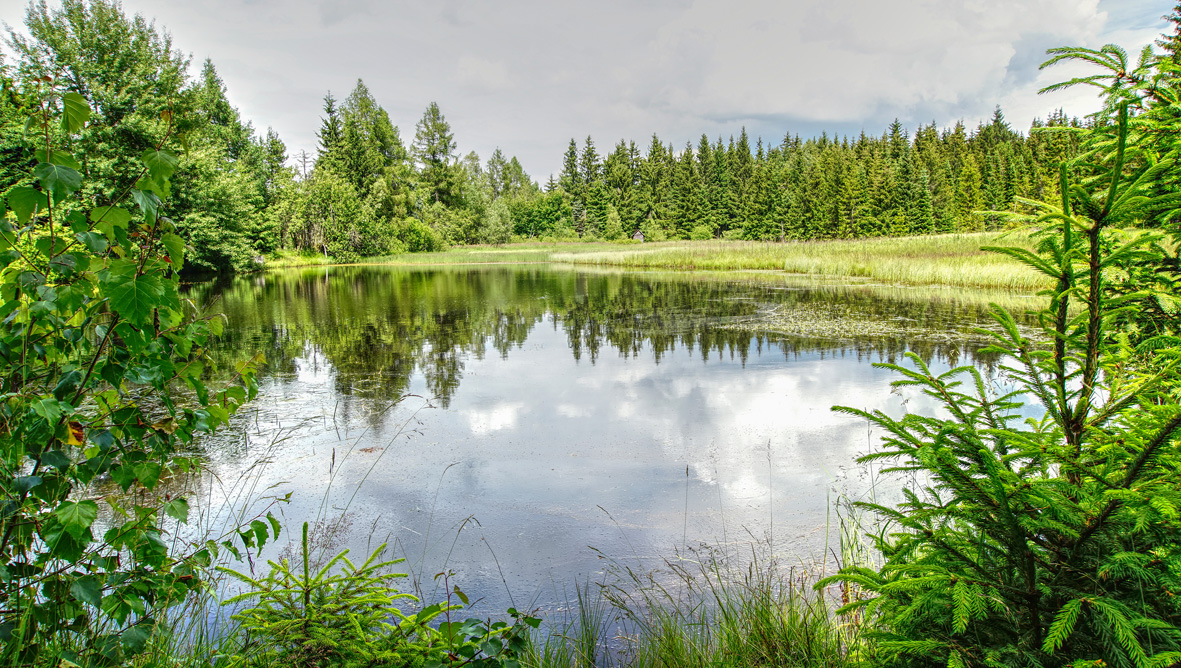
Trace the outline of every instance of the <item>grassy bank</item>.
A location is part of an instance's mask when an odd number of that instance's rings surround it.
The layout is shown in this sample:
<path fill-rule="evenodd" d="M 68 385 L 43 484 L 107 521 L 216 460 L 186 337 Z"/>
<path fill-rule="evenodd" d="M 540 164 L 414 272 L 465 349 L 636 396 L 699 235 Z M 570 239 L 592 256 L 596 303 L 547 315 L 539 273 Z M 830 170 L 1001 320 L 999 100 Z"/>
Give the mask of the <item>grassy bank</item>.
<path fill-rule="evenodd" d="M 1021 234 L 976 233 L 971 234 L 776 243 L 733 241 L 682 241 L 647 243 L 522 243 L 503 246 L 467 246 L 436 253 L 402 254 L 367 259 L 364 263 L 406 265 L 553 263 L 652 270 L 657 269 L 699 271 L 774 271 L 836 278 L 851 277 L 904 285 L 938 285 L 1033 292 L 1046 286 L 1043 278 L 1025 266 L 1005 256 L 980 250 L 982 246 L 1001 245 L 1031 246 L 1029 236 Z M 295 266 L 304 258 L 308 264 L 325 264 L 323 257 L 286 254 L 267 267 Z"/>

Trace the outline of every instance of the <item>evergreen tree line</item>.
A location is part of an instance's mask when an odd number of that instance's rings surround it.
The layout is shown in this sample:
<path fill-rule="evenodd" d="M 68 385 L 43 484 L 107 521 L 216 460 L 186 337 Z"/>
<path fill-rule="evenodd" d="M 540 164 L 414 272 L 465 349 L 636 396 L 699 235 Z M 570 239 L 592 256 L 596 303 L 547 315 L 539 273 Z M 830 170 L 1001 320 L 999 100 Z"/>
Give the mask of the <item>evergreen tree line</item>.
<path fill-rule="evenodd" d="M 451 244 L 502 243 L 518 238 L 621 239 L 642 231 L 648 239 L 735 238 L 758 240 L 838 238 L 983 230 L 1002 219 L 976 212 L 1013 210 L 1020 197 L 1053 198 L 1056 164 L 1077 152 L 1077 133 L 1020 133 L 1010 128 L 999 108 L 991 121 L 970 132 L 961 123 L 950 129 L 921 125 L 912 138 L 897 120 L 879 137 L 801 139 L 788 134 L 777 147 L 750 140 L 745 130 L 729 141 L 702 139 L 678 151 L 655 135 L 644 153 L 632 142 L 621 141 L 603 157 L 591 137 L 568 145 L 560 176 L 540 188 L 517 160 L 498 149 L 485 161 L 473 152 L 461 156 L 450 125 L 436 103 L 430 103 L 408 141 L 360 79 L 345 99 L 325 96 L 315 155 L 291 156 L 274 130 L 257 131 L 228 100 L 225 85 L 209 59 L 192 78 L 189 57 L 173 47 L 170 36 L 140 15 L 127 16 L 114 0 L 66 0 L 57 8 L 33 2 L 25 14 L 27 36 L 10 31 L 7 40 L 16 62 L 0 62 L 0 193 L 27 178 L 29 141 L 21 130 L 29 103 L 20 93 L 47 77 L 87 98 L 96 113 L 78 140 L 89 161 L 83 166 L 94 202 L 109 201 L 141 177 L 127 166 L 146 149 L 162 146 L 181 156 L 169 195 L 176 226 L 194 250 L 187 266 L 197 270 L 234 270 L 254 267 L 266 254 L 285 249 L 322 254 L 339 261 L 393 253 L 437 250 Z M 1057 111 L 1044 126 L 1076 129 L 1082 124 Z"/>
<path fill-rule="evenodd" d="M 778 146 L 765 147 L 760 138 L 753 148 L 745 130 L 727 142 L 701 137 L 696 147 L 689 143 L 678 152 L 654 135 L 643 158 L 634 143 L 620 142 L 601 160 L 590 136 L 580 148 L 572 139 L 565 154 L 560 180 L 551 187 L 567 195 L 575 233 L 611 238 L 640 229 L 648 239 L 701 239 L 722 237 L 761 240 L 837 238 L 975 231 L 998 225 L 1001 217 L 979 212 L 1014 210 L 1020 197 L 1047 198 L 1057 190 L 1057 165 L 1077 152 L 1078 134 L 1031 132 L 1028 136 L 1012 130 L 998 107 L 991 121 L 969 133 L 962 122 L 941 131 L 935 123 L 919 127 L 912 139 L 897 119 L 879 138 L 863 134 L 855 139 L 785 137 Z M 1083 124 L 1059 111 L 1033 127 L 1078 128 Z"/>

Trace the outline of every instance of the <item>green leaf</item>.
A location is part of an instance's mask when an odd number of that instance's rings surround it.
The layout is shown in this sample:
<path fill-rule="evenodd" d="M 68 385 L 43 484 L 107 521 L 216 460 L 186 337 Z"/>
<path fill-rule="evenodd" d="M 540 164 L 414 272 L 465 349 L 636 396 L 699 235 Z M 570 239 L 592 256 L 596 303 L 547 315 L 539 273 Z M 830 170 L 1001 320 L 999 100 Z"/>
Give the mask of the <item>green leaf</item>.
<path fill-rule="evenodd" d="M 158 482 L 162 470 L 160 464 L 156 462 L 142 462 L 137 464 L 133 467 L 135 474 L 141 485 L 150 490 L 154 488 Z"/>
<path fill-rule="evenodd" d="M 87 603 L 97 608 L 101 607 L 102 591 L 102 584 L 96 576 L 88 575 L 79 578 L 71 585 L 70 592 L 76 599 L 82 602 Z"/>
<path fill-rule="evenodd" d="M 92 539 L 88 529 L 82 530 L 81 535 L 77 537 L 57 521 L 43 523 L 40 533 L 50 549 L 51 555 L 55 558 L 71 562 L 75 562 L 80 559 L 85 550 L 86 545 L 90 543 Z"/>
<path fill-rule="evenodd" d="M 102 233 L 93 231 L 76 234 L 75 238 L 82 243 L 92 252 L 96 254 L 101 254 L 109 247 L 107 239 Z"/>
<path fill-rule="evenodd" d="M 189 511 L 189 507 L 186 500 L 182 498 L 177 498 L 166 503 L 163 507 L 165 514 L 174 518 L 183 523 L 187 523 Z"/>
<path fill-rule="evenodd" d="M 42 484 L 43 480 L 40 476 L 29 475 L 16 477 L 13 481 L 16 491 L 20 493 L 26 493 L 30 491 L 34 488 Z"/>
<path fill-rule="evenodd" d="M 96 223 L 105 222 L 118 226 L 126 227 L 132 218 L 131 213 L 124 209 L 119 207 L 109 206 L 91 208 L 90 215 L 90 220 Z"/>
<path fill-rule="evenodd" d="M 147 168 L 153 181 L 162 184 L 166 182 L 173 174 L 177 166 L 178 162 L 176 157 L 166 152 L 152 149 L 150 149 L 141 154 L 141 159 Z"/>
<path fill-rule="evenodd" d="M 111 308 L 133 324 L 142 325 L 149 323 L 154 309 L 160 305 L 165 292 L 160 277 L 155 275 L 137 275 L 137 269 L 134 263 L 123 261 L 112 267 L 108 283 L 108 292 Z"/>
<path fill-rule="evenodd" d="M 8 205 L 17 216 L 18 220 L 21 224 L 27 223 L 32 215 L 48 207 L 48 199 L 45 193 L 31 187 L 25 186 L 12 189 L 7 196 Z"/>
<path fill-rule="evenodd" d="M 137 188 L 131 191 L 132 198 L 136 203 L 139 208 L 144 219 L 149 222 L 154 222 L 158 214 L 159 205 L 161 201 L 159 197 L 156 193 Z"/>
<path fill-rule="evenodd" d="M 170 192 L 170 185 L 168 181 L 158 181 L 147 175 L 137 181 L 135 185 L 138 189 L 151 193 L 156 196 L 161 200 L 167 198 Z"/>
<path fill-rule="evenodd" d="M 87 217 L 85 213 L 81 211 L 73 211 L 68 215 L 67 220 L 70 224 L 70 228 L 73 232 L 78 233 L 88 231 L 90 227 L 87 221 Z"/>
<path fill-rule="evenodd" d="M 97 517 L 98 511 L 97 502 L 87 500 L 78 502 L 72 502 L 68 501 L 62 502 L 54 512 L 54 514 L 68 532 L 75 537 L 81 539 L 86 533 Z"/>
<path fill-rule="evenodd" d="M 75 170 L 81 170 L 83 166 L 69 153 L 64 151 L 52 150 L 47 152 L 43 149 L 37 149 L 35 152 L 35 157 L 38 161 L 68 167 Z"/>
<path fill-rule="evenodd" d="M 161 236 L 161 241 L 164 245 L 169 255 L 169 258 L 174 270 L 179 270 L 183 264 L 185 247 L 184 240 L 179 236 L 173 233 L 168 233 Z"/>
<path fill-rule="evenodd" d="M 267 541 L 269 537 L 267 523 L 256 519 L 251 522 L 250 526 L 254 534 L 257 538 L 257 545 L 261 548 Z"/>
<path fill-rule="evenodd" d="M 75 92 L 69 92 L 62 96 L 63 109 L 62 122 L 62 128 L 68 133 L 74 133 L 80 130 L 88 120 L 91 114 L 91 110 L 86 98 Z"/>
<path fill-rule="evenodd" d="M 102 607 L 103 611 L 112 617 L 121 625 L 129 615 L 135 612 L 132 603 L 139 600 L 134 597 L 125 597 L 120 593 L 114 593 L 105 597 L 102 602 Z"/>
<path fill-rule="evenodd" d="M 33 172 L 45 190 L 52 194 L 55 201 L 60 200 L 76 191 L 81 186 L 82 176 L 80 172 L 69 167 L 43 162 L 34 167 Z"/>
<path fill-rule="evenodd" d="M 273 532 L 273 536 L 276 540 L 279 538 L 281 530 L 281 525 L 279 521 L 274 517 L 272 513 L 268 512 L 266 518 L 271 525 Z"/>
<path fill-rule="evenodd" d="M 64 238 L 50 237 L 40 237 L 33 245 L 41 255 L 48 259 L 52 258 L 58 254 L 64 252 L 68 242 Z"/>
<path fill-rule="evenodd" d="M 143 652 L 152 634 L 151 626 L 147 624 L 141 623 L 130 627 L 123 631 L 120 637 L 121 642 L 126 650 L 129 654 L 138 654 Z"/>
<path fill-rule="evenodd" d="M 27 117 L 23 127 L 22 138 L 27 138 L 30 131 L 34 128 L 42 129 L 45 125 L 43 116 L 41 112 L 34 112 Z"/>
<path fill-rule="evenodd" d="M 67 470 L 73 463 L 69 456 L 60 450 L 49 450 L 42 453 L 40 457 L 40 462 L 44 465 L 50 466 L 61 471 Z"/>
<path fill-rule="evenodd" d="M 61 416 L 62 411 L 60 403 L 56 399 L 49 397 L 45 397 L 31 403 L 31 407 L 35 413 L 43 418 L 50 423 L 55 423 Z"/>
<path fill-rule="evenodd" d="M 54 397 L 60 401 L 64 401 L 70 395 L 75 394 L 85 375 L 80 369 L 74 369 L 63 374 L 59 380 L 53 391 Z"/>
<path fill-rule="evenodd" d="M 126 492 L 136 480 L 136 474 L 132 465 L 121 465 L 110 470 L 111 478 Z"/>

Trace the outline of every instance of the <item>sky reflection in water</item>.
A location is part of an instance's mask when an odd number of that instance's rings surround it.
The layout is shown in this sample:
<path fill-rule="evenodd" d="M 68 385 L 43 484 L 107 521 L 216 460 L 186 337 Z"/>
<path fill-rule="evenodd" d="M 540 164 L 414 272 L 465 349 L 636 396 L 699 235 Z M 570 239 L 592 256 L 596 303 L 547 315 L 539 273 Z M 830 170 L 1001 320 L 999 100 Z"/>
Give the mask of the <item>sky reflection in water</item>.
<path fill-rule="evenodd" d="M 655 567 L 657 559 L 703 543 L 744 555 L 753 541 L 769 544 L 784 559 L 809 563 L 824 558 L 833 505 L 839 497 L 864 498 L 873 493 L 873 473 L 854 461 L 876 441 L 864 421 L 830 411 L 835 403 L 889 412 L 935 410 L 928 397 L 890 393 L 894 375 L 871 364 L 913 346 L 940 370 L 976 357 L 962 334 L 984 318 L 982 307 L 952 301 L 891 299 L 879 292 L 788 286 L 780 278 L 740 284 L 662 275 L 587 274 L 558 268 L 412 270 L 372 268 L 273 274 L 198 289 L 204 299 L 219 294 L 234 330 L 218 355 L 241 356 L 253 348 L 266 351 L 270 364 L 259 395 L 231 432 L 209 444 L 211 468 L 227 481 L 239 476 L 295 493 L 283 512 L 291 536 L 303 520 L 346 512 L 351 523 L 344 545 L 360 552 L 388 539 L 430 596 L 434 574 L 448 569 L 488 615 L 511 605 L 550 604 L 568 598 L 579 578 L 599 579 L 606 565 L 599 553 L 632 566 Z M 866 320 L 900 318 L 914 324 L 908 340 L 823 341 L 752 334 L 749 324 L 769 309 L 814 309 L 841 299 Z M 209 511 L 223 504 L 212 485 L 201 502 Z M 888 499 L 898 482 L 878 480 L 877 492 Z M 250 465 L 268 454 L 272 462 L 261 470 Z"/>

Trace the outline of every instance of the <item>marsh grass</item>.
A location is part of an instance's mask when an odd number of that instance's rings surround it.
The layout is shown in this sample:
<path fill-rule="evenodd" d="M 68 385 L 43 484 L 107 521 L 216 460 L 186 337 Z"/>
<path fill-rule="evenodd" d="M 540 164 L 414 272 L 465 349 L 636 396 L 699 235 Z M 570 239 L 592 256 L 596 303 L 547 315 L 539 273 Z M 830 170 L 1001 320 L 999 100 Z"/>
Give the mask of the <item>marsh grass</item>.
<path fill-rule="evenodd" d="M 824 567 L 785 567 L 777 558 L 760 556 L 753 551 L 742 567 L 733 567 L 717 548 L 707 548 L 666 559 L 658 570 L 644 571 L 614 563 L 609 570 L 611 580 L 593 591 L 588 587 L 580 588 L 576 608 L 565 620 L 535 640 L 527 664 L 532 668 L 589 668 L 593 666 L 618 666 L 626 668 L 694 668 L 704 666 L 788 666 L 805 668 L 834 668 L 858 664 L 872 656 L 872 647 L 865 635 L 866 624 L 860 617 L 839 615 L 835 611 L 850 596 L 849 590 L 815 591 L 813 587 Z"/>
<path fill-rule="evenodd" d="M 846 566 L 878 567 L 880 558 L 867 541 L 867 529 L 881 531 L 883 527 L 867 527 L 851 501 L 844 497 L 834 505 L 825 530 L 831 541 L 821 554 L 793 563 L 774 553 L 770 536 L 745 542 L 725 542 L 678 549 L 651 569 L 639 555 L 625 561 L 599 553 L 606 565 L 603 580 L 596 586 L 585 583 L 562 619 L 550 620 L 549 631 L 535 636 L 525 664 L 530 668 L 587 668 L 609 666 L 624 668 L 702 668 L 708 666 L 776 666 L 806 668 L 833 668 L 873 664 L 874 645 L 870 636 L 874 623 L 860 612 L 838 614 L 839 607 L 864 598 L 855 584 L 816 588 L 816 582 Z"/>
<path fill-rule="evenodd" d="M 776 243 L 728 241 L 680 242 L 654 243 L 608 250 L 583 248 L 565 252 L 555 251 L 551 256 L 552 261 L 636 268 L 731 271 L 736 270 L 774 270 L 819 276 L 866 278 L 888 283 L 915 285 L 939 285 L 1035 291 L 1045 287 L 1044 278 L 1011 258 L 981 250 L 982 246 L 997 245 L 1031 246 L 1028 234 L 1014 233 L 1003 236 L 993 233 L 966 234 Z"/>

